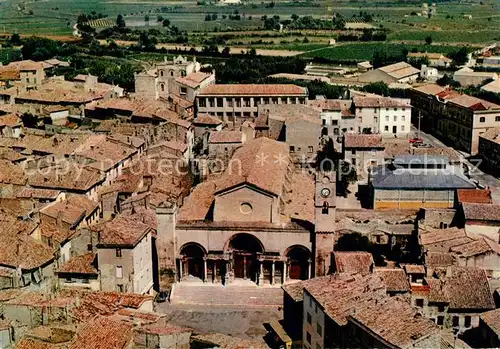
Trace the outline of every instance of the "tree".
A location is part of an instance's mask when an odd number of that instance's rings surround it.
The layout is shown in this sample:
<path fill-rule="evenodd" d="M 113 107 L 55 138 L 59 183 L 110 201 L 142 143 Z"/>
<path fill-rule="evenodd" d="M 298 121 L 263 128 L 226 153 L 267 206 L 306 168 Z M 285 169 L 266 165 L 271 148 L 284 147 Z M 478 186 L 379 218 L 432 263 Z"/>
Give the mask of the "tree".
<path fill-rule="evenodd" d="M 454 65 L 461 65 L 465 64 L 468 60 L 468 55 L 467 48 L 463 47 L 457 51 L 449 53 L 448 55 L 453 61 Z"/>
<path fill-rule="evenodd" d="M 374 82 L 364 86 L 363 90 L 366 92 L 384 96 L 389 96 L 390 94 L 390 90 L 388 86 L 385 82 L 380 81 L 378 82 Z"/>
<path fill-rule="evenodd" d="M 309 43 L 309 39 L 306 37 L 304 37 L 303 42 L 304 43 Z"/>
<path fill-rule="evenodd" d="M 164 19 L 162 23 L 162 26 L 165 27 L 169 27 L 170 25 L 170 20 L 168 19 Z"/>
<path fill-rule="evenodd" d="M 430 35 L 426 37 L 425 40 L 425 41 L 427 45 L 431 45 L 433 41 L 432 37 Z"/>
<path fill-rule="evenodd" d="M 61 48 L 59 42 L 45 38 L 34 37 L 30 37 L 25 39 L 21 51 L 24 59 L 43 60 L 49 59 L 59 54 Z"/>
<path fill-rule="evenodd" d="M 223 55 L 221 56 L 228 57 L 230 56 L 230 48 L 228 47 L 224 47 L 224 48 L 221 53 Z"/>
<path fill-rule="evenodd" d="M 457 81 L 453 80 L 453 78 L 447 74 L 446 74 L 435 82 L 441 86 L 447 86 L 456 87 L 460 87 L 460 85 Z"/>
<path fill-rule="evenodd" d="M 207 21 L 211 21 L 212 20 L 212 16 L 210 14 L 206 14 L 208 15 L 205 15 L 205 19 L 203 20 Z"/>
<path fill-rule="evenodd" d="M 120 13 L 117 17 L 116 22 L 117 27 L 120 28 L 125 28 L 126 26 L 125 20 L 124 19 L 122 15 Z"/>
<path fill-rule="evenodd" d="M 297 21 L 299 18 L 300 17 L 296 14 L 292 14 L 291 17 L 291 18 L 293 21 Z"/>
<path fill-rule="evenodd" d="M 157 17 L 157 22 L 163 22 L 164 19 L 163 16 L 159 15 Z"/>
<path fill-rule="evenodd" d="M 150 18 L 149 15 L 146 14 L 144 18 L 145 23 L 146 22 L 149 22 Z"/>
<path fill-rule="evenodd" d="M 13 34 L 12 35 L 10 41 L 12 45 L 20 45 L 21 43 L 21 39 L 19 34 L 15 33 Z"/>

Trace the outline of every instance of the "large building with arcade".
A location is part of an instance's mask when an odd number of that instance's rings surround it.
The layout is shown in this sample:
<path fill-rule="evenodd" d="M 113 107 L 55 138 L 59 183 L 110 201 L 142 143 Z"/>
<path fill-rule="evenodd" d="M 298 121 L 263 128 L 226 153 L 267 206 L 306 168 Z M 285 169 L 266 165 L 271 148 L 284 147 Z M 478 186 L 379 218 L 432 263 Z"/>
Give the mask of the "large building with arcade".
<path fill-rule="evenodd" d="M 335 220 L 335 174 L 332 172 L 317 174 L 295 169 L 290 158 L 288 144 L 265 138 L 259 138 L 248 142 L 236 150 L 227 167 L 221 175 L 210 178 L 196 186 L 179 209 L 175 207 L 157 208 L 158 226 L 158 248 L 160 268 L 175 268 L 179 282 L 192 277 L 208 282 L 228 284 L 237 279 L 249 280 L 259 285 L 284 283 L 291 279 L 305 279 L 329 273 Z"/>

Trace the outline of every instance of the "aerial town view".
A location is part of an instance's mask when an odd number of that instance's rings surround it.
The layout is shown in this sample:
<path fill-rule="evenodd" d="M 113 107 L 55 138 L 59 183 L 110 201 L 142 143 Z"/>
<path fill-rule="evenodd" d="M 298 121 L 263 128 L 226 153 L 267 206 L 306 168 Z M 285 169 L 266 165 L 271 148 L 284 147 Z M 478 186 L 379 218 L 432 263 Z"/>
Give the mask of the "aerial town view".
<path fill-rule="evenodd" d="M 500 348 L 500 0 L 0 0 L 0 349 L 200 349 L 455 348 Z"/>

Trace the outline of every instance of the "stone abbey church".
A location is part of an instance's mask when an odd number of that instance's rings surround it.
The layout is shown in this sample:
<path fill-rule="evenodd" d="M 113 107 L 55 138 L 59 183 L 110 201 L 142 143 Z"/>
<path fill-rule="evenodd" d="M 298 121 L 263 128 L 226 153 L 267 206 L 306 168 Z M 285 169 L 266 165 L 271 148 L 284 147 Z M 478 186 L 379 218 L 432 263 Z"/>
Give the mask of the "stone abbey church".
<path fill-rule="evenodd" d="M 296 169 L 291 161 L 287 144 L 266 138 L 259 138 L 248 142 L 235 151 L 229 166 L 223 174 L 206 180 L 194 188 L 181 207 L 166 207 L 157 209 L 158 227 L 157 246 L 161 270 L 175 268 L 179 283 L 193 276 L 205 282 L 228 284 L 237 279 L 250 280 L 259 285 L 284 283 L 291 279 L 306 279 L 329 273 L 334 242 L 335 206 L 335 172 L 310 173 Z"/>

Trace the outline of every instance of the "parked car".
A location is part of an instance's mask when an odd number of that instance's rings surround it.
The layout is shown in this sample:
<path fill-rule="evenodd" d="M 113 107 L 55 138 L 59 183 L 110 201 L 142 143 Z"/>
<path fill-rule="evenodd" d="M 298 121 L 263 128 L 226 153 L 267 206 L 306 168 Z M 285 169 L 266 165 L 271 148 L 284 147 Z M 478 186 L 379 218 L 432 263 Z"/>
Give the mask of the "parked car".
<path fill-rule="evenodd" d="M 414 144 L 419 144 L 423 143 L 423 139 L 421 138 L 415 137 L 411 139 L 410 138 L 409 143 Z"/>

